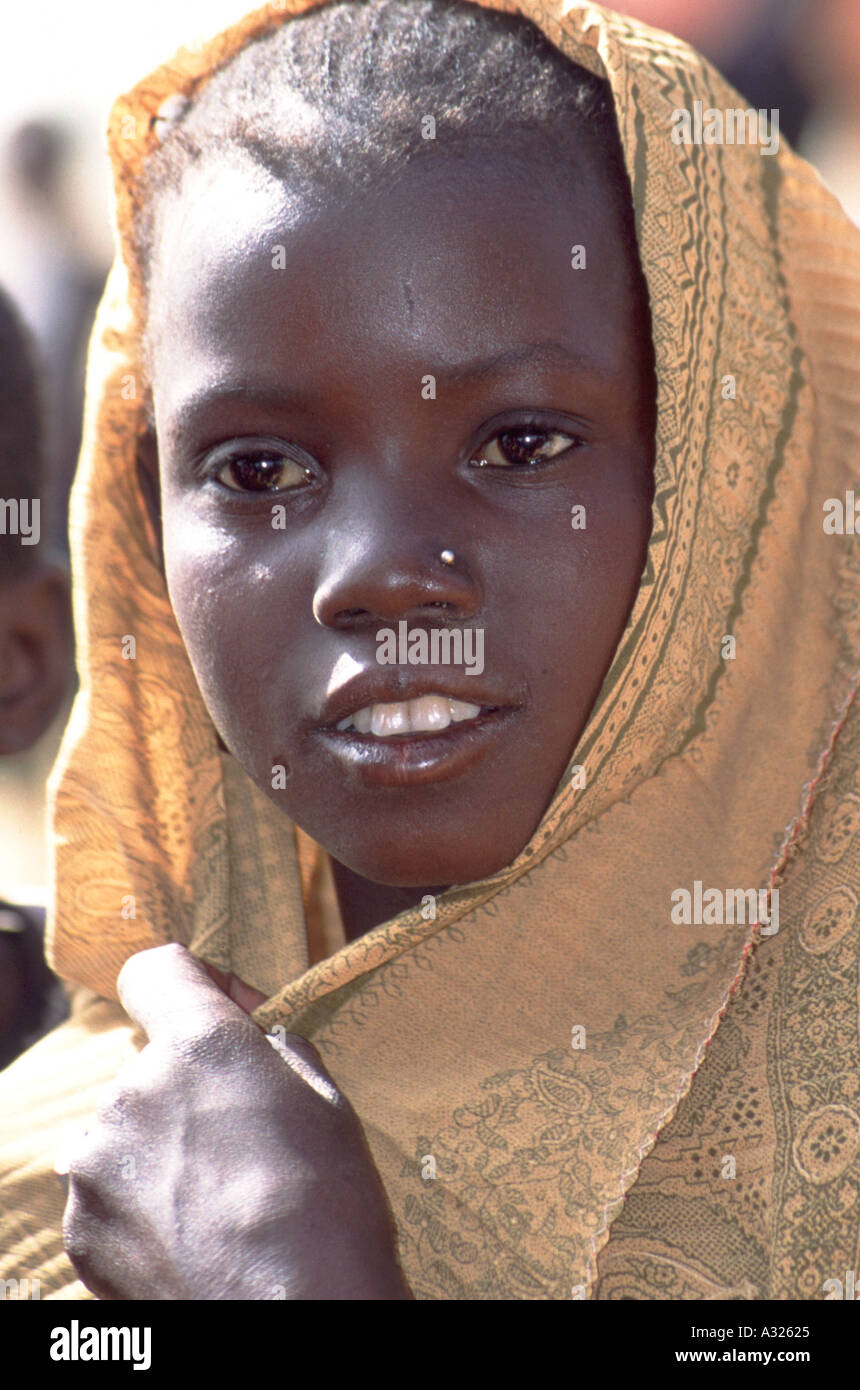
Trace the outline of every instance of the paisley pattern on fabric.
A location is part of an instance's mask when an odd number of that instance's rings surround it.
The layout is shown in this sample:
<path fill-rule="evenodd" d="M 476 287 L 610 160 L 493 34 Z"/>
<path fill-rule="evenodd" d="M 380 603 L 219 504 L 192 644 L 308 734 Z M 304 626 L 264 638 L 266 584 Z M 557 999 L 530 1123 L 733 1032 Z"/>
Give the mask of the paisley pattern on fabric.
<path fill-rule="evenodd" d="M 616 1223 L 601 1261 L 597 1298 L 699 1298 L 825 1299 L 827 1280 L 843 1281 L 860 1257 L 860 918 L 851 884 L 860 882 L 860 839 L 844 835 L 844 808 L 860 768 L 860 702 L 854 700 L 817 793 L 803 853 L 788 863 L 782 883 L 780 934 L 758 945 L 736 1000 L 713 1041 L 687 1099 L 665 1132 Z"/>

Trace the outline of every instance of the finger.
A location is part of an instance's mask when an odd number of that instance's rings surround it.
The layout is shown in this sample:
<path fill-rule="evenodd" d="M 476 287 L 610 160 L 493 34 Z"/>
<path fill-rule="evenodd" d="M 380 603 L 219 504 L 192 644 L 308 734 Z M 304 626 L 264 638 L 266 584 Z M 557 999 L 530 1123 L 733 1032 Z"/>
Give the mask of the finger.
<path fill-rule="evenodd" d="M 257 1007 L 266 1002 L 268 996 L 262 992 L 246 984 L 235 976 L 231 976 L 228 991 L 229 997 L 243 1009 L 247 1014 L 251 1014 Z"/>
<path fill-rule="evenodd" d="M 202 962 L 207 973 L 210 977 L 224 993 L 229 994 L 229 985 L 231 977 L 228 973 L 221 970 L 208 962 Z"/>
<path fill-rule="evenodd" d="M 74 1157 L 81 1149 L 89 1134 L 89 1124 L 73 1126 L 63 1135 L 56 1151 L 54 1163 L 54 1171 L 67 1189 L 69 1169 Z"/>
<path fill-rule="evenodd" d="M 236 976 L 222 971 L 208 963 L 203 963 L 209 975 L 228 997 L 232 999 L 245 1013 L 249 1014 L 261 1004 L 266 1002 L 268 996 L 245 983 Z"/>
<path fill-rule="evenodd" d="M 247 1023 L 247 1016 L 236 1003 L 232 1002 L 210 977 L 204 964 L 177 942 L 139 952 L 129 959 L 120 972 L 117 983 L 120 1000 L 126 1012 L 144 1030 L 151 1041 L 194 1036 L 206 1031 L 218 1023 L 240 1019 Z"/>
<path fill-rule="evenodd" d="M 119 1244 L 113 1220 L 105 1219 L 98 1214 L 98 1206 L 90 1192 L 82 1193 L 80 1188 L 69 1196 L 63 1216 L 62 1229 L 63 1247 L 81 1281 L 99 1300 L 110 1300 L 120 1295 L 114 1293 L 112 1286 L 99 1274 L 101 1269 L 121 1268 L 125 1252 L 117 1248 Z"/>

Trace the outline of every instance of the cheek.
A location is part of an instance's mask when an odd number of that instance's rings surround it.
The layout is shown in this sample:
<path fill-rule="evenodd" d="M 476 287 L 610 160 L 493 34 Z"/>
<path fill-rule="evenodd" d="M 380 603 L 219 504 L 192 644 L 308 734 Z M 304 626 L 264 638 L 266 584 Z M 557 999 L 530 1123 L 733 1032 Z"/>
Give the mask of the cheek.
<path fill-rule="evenodd" d="M 530 518 L 526 546 L 520 546 L 519 562 L 504 576 L 507 594 L 516 596 L 516 603 L 543 615 L 558 634 L 573 629 L 602 630 L 613 616 L 626 618 L 645 562 L 651 526 L 650 486 L 646 468 L 631 468 L 623 456 L 608 456 L 573 480 L 561 496 L 552 498 L 551 512 Z"/>
<path fill-rule="evenodd" d="M 165 511 L 164 554 L 168 591 L 174 614 L 203 698 L 220 733 L 232 743 L 242 732 L 237 726 L 237 711 L 244 711 L 245 721 L 262 707 L 264 691 L 270 687 L 284 613 L 271 601 L 272 577 L 270 566 L 249 559 L 246 546 L 231 532 L 204 522 L 179 506 Z"/>
<path fill-rule="evenodd" d="M 531 623 L 520 625 L 547 716 L 557 754 L 569 749 L 581 732 L 621 638 L 637 594 L 646 558 L 651 525 L 651 510 L 647 474 L 641 483 L 623 469 L 601 487 L 583 485 L 570 495 L 564 526 L 542 544 L 536 536 L 528 562 L 521 571 L 524 585 L 518 601 L 533 615 Z"/>

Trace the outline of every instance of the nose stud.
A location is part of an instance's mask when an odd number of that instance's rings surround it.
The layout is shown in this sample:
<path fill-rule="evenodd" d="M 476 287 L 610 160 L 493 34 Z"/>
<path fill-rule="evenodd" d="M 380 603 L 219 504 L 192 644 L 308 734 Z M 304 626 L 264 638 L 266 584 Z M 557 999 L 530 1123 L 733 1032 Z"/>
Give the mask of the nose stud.
<path fill-rule="evenodd" d="M 441 562 L 446 565 L 449 566 L 454 564 L 455 558 L 453 551 L 449 549 L 443 549 L 440 555 Z"/>

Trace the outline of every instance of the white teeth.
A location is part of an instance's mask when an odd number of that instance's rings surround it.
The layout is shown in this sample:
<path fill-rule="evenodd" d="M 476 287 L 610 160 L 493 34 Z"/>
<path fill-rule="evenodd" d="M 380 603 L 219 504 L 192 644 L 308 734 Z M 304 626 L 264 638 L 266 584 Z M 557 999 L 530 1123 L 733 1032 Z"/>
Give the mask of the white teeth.
<path fill-rule="evenodd" d="M 371 709 L 371 717 L 370 730 L 375 735 L 384 737 L 410 732 L 410 725 L 408 705 L 400 703 L 392 704 L 374 704 Z"/>
<path fill-rule="evenodd" d="M 480 712 L 480 706 L 474 705 L 451 697 L 449 700 L 451 718 L 454 722 L 466 720 L 476 717 Z"/>
<path fill-rule="evenodd" d="M 481 706 L 449 697 L 434 694 L 420 697 L 406 702 L 378 703 L 362 709 L 338 722 L 337 729 L 342 731 L 353 730 L 362 733 L 370 733 L 382 738 L 404 733 L 442 731 L 452 723 L 474 719 L 480 714 Z"/>
<path fill-rule="evenodd" d="M 368 733 L 371 731 L 372 707 L 367 707 L 357 712 L 351 719 L 357 731 L 363 733 Z"/>
<path fill-rule="evenodd" d="M 412 731 L 429 731 L 444 730 L 452 721 L 451 700 L 444 696 L 428 695 L 409 702 L 408 706 Z"/>

